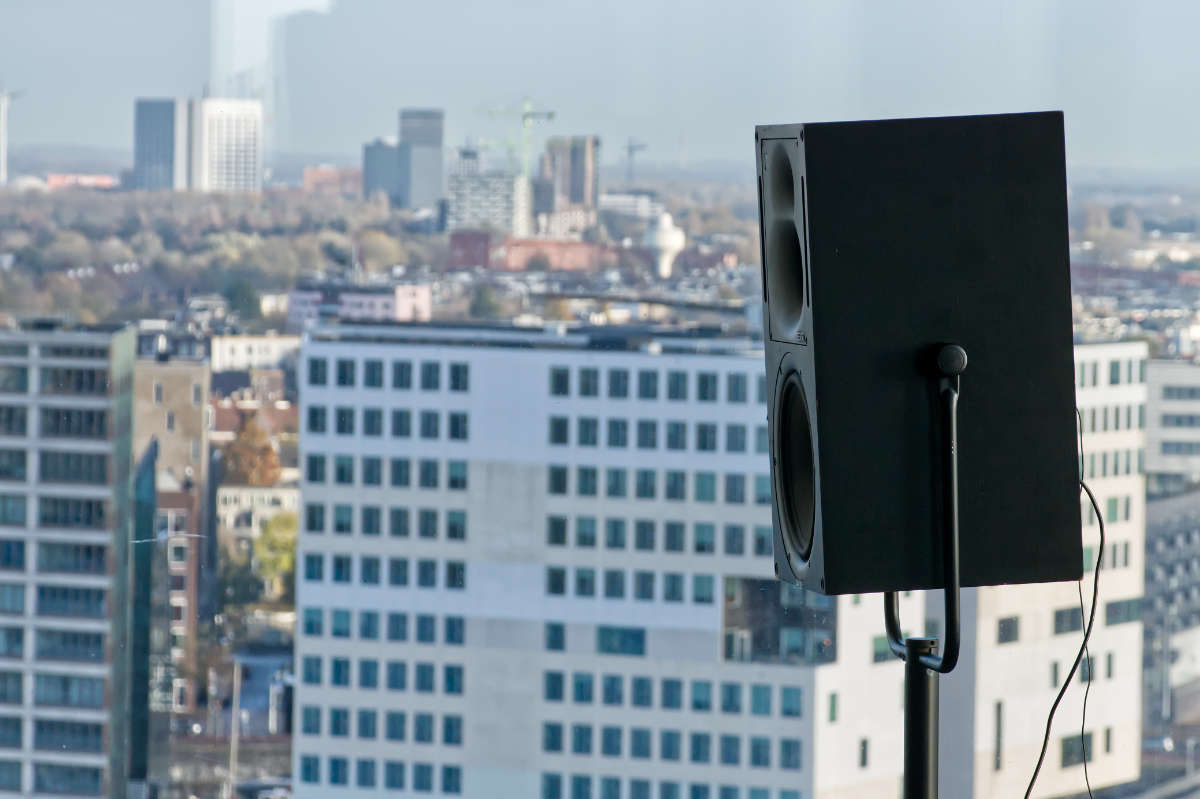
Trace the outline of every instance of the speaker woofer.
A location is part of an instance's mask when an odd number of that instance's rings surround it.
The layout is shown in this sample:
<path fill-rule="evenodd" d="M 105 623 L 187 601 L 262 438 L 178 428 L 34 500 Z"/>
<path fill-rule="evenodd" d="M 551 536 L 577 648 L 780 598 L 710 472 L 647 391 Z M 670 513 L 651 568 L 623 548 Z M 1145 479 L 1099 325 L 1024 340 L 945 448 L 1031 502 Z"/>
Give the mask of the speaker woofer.
<path fill-rule="evenodd" d="M 792 369 L 783 380 L 775 408 L 776 418 L 774 487 L 780 515 L 781 529 L 789 560 L 807 561 L 811 553 L 814 535 L 816 494 L 814 452 L 812 442 L 810 413 L 800 373 Z"/>

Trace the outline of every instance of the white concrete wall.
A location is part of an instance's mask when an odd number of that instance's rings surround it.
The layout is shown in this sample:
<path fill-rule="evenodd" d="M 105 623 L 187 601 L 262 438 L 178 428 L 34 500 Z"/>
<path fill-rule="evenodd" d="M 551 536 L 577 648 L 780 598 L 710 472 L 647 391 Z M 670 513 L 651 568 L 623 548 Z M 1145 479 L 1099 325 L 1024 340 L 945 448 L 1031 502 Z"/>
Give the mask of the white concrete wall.
<path fill-rule="evenodd" d="M 1148 361 L 1147 370 L 1146 470 L 1152 478 L 1162 476 L 1168 479 L 1190 483 L 1200 482 L 1200 365 L 1185 361 Z M 1167 398 L 1167 387 L 1197 390 L 1196 398 Z M 1178 450 L 1180 445 L 1194 445 L 1195 452 L 1176 453 L 1164 450 Z"/>
<path fill-rule="evenodd" d="M 300 347 L 300 337 L 296 335 L 273 334 L 263 335 L 238 334 L 213 336 L 211 342 L 211 363 L 213 372 L 232 371 L 244 371 L 257 368 L 281 368 L 295 359 Z"/>

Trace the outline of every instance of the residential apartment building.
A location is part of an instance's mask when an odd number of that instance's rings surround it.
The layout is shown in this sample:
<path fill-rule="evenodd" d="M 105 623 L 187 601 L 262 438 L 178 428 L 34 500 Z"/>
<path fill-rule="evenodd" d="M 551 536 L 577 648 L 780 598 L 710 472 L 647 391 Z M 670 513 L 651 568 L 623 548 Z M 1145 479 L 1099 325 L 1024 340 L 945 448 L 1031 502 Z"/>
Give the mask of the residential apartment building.
<path fill-rule="evenodd" d="M 448 206 L 447 227 L 450 231 L 483 228 L 497 231 L 514 236 L 526 236 L 530 234 L 532 222 L 529 182 L 525 177 L 504 172 L 491 172 L 478 174 L 454 174 L 449 177 L 447 194 Z"/>
<path fill-rule="evenodd" d="M 414 322 L 430 321 L 432 317 L 432 286 L 428 284 L 399 283 L 388 285 L 364 285 L 332 282 L 300 284 L 288 294 L 287 329 L 300 332 L 315 324 L 335 319 L 351 321 Z"/>
<path fill-rule="evenodd" d="M 196 685 L 187 675 L 193 674 L 202 596 L 212 592 L 211 585 L 215 580 L 215 547 L 196 537 L 206 530 L 209 465 L 209 435 L 213 413 L 208 401 L 211 383 L 211 369 L 207 359 L 170 358 L 160 355 L 137 360 L 134 372 L 134 456 L 141 457 L 153 444 L 156 448 L 157 509 L 154 531 L 166 531 L 166 572 L 158 576 L 156 599 L 169 604 L 168 640 L 163 648 L 169 655 L 173 672 L 169 676 L 170 705 L 175 712 L 195 711 Z"/>
<path fill-rule="evenodd" d="M 131 326 L 75 327 L 50 320 L 0 329 L 0 614 L 0 789 L 29 795 L 126 796 L 132 749 L 144 749 L 145 741 L 134 741 L 130 725 L 145 723 L 145 707 L 131 707 L 131 633 L 130 566 L 134 535 L 132 426 L 135 332 Z M 144 768 L 135 765 L 136 777 L 144 779 Z M 146 696 L 136 685 L 133 694 Z"/>
<path fill-rule="evenodd" d="M 477 797 L 528 796 L 546 799 L 844 799 L 900 796 L 903 665 L 887 652 L 880 596 L 822 597 L 773 580 L 763 354 L 753 342 L 702 329 L 621 328 L 518 330 L 508 328 L 346 325 L 313 330 L 301 353 L 301 512 L 297 588 L 295 788 L 298 797 L 348 796 L 385 789 Z M 1037 754 L 1026 752 L 1052 700 L 1051 665 L 1079 646 L 1079 635 L 1051 634 L 1055 605 L 1027 605 L 1016 588 L 966 592 L 964 663 L 944 682 L 943 727 L 968 762 L 966 793 L 946 788 L 946 795 L 1009 796 L 983 767 L 998 759 L 1005 779 L 1027 776 Z M 1096 786 L 1135 778 L 1139 764 L 1140 664 L 1126 651 L 1101 678 L 1129 701 L 1090 715 L 1096 738 L 1090 768 Z M 1066 731 L 1057 738 L 1037 796 L 1054 796 L 1083 785 Z M 1137 572 L 1140 510 L 1117 496 L 1118 520 L 1108 527 L 1126 572 Z M 1105 606 L 1093 643 L 1098 665 L 1141 626 Z M 939 629 L 922 593 L 900 599 L 906 629 Z M 994 638 L 998 618 L 1021 617 L 1024 645 L 1001 650 Z M 1104 601 L 1120 602 L 1139 578 L 1105 586 Z M 1007 702 L 999 744 L 990 736 L 996 700 Z M 1036 587 L 1056 602 L 1075 586 Z M 1122 485 L 1096 480 L 1105 502 Z"/>
<path fill-rule="evenodd" d="M 575 206 L 597 208 L 599 195 L 599 168 L 600 140 L 597 135 L 553 137 L 548 140 L 542 162 L 542 177 L 550 180 L 553 186 L 554 210 L 559 211 Z"/>
<path fill-rule="evenodd" d="M 206 485 L 208 464 L 208 435 L 211 424 L 211 412 L 208 401 L 211 382 L 211 370 L 208 360 L 140 358 L 136 361 L 134 373 L 134 454 L 139 457 L 153 439 L 158 441 L 158 469 L 171 475 L 177 483 L 192 482 L 201 486 Z"/>
<path fill-rule="evenodd" d="M 1185 360 L 1156 360 L 1148 362 L 1146 377 L 1148 395 L 1147 444 L 1146 467 L 1149 494 L 1153 497 L 1167 496 L 1187 491 L 1200 483 L 1200 365 Z"/>
<path fill-rule="evenodd" d="M 191 713 L 197 710 L 198 685 L 195 676 L 199 626 L 204 594 L 215 581 L 214 560 L 209 554 L 210 544 L 198 537 L 206 530 L 205 523 L 207 493 L 200 484 L 179 482 L 172 474 L 160 470 L 157 477 L 157 505 L 155 519 L 155 534 L 164 538 L 166 570 L 157 589 L 155 600 L 166 605 L 166 645 L 162 648 L 169 656 L 171 667 L 169 677 L 170 710 L 174 713 Z"/>

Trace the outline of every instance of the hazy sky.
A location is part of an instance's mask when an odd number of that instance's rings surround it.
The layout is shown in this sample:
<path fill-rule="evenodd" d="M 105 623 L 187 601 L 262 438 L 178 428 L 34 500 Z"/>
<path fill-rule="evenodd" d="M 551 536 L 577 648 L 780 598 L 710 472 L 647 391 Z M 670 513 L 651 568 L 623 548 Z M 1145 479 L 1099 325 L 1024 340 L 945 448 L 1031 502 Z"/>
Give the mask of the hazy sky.
<path fill-rule="evenodd" d="M 492 0 L 334 0 L 331 11 L 293 19 L 285 28 L 284 97 L 274 123 L 290 150 L 355 157 L 364 140 L 395 132 L 398 106 L 431 105 L 447 109 L 447 143 L 461 142 L 466 135 L 506 138 L 515 128 L 479 113 L 481 107 L 516 103 L 526 94 L 559 115 L 538 133 L 599 133 L 605 141 L 605 162 L 621 160 L 620 146 L 631 134 L 649 143 L 646 161 L 750 160 L 754 123 L 1063 108 L 1067 114 L 1069 159 L 1076 165 L 1155 168 L 1200 167 L 1200 3 L 1184 0 L 1142 3 L 1089 0 L 979 2 L 958 0 L 788 0 L 756 3 L 640 0 L 539 0 L 509 3 Z M 9 87 L 29 90 L 11 109 L 12 144 L 64 143 L 131 149 L 134 96 L 198 93 L 209 75 L 209 1 L 198 0 L 0 0 L 0 77 Z M 236 0 L 237 5 L 280 4 L 288 0 Z"/>

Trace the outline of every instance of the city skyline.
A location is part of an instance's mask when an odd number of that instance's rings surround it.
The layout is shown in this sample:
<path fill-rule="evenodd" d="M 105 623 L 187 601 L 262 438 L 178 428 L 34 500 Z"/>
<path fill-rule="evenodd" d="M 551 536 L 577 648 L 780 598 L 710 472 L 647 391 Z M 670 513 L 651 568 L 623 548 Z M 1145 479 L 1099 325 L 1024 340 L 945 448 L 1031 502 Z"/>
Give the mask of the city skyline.
<path fill-rule="evenodd" d="M 916 728 L 931 720 L 939 794 L 964 799 L 1174 796 L 1200 785 L 1200 216 L 1200 109 L 1189 101 L 1200 78 L 1200 6 L 1183 0 L 886 4 L 873 0 L 771 0 L 746 7 L 712 1 L 403 4 L 393 0 L 0 0 L 0 792 L 144 799 L 344 799 L 378 793 L 460 799 L 895 799 L 917 793 Z M 932 715 L 924 710 L 909 639 L 941 662 Z M 792 131 L 788 123 L 863 120 Z"/>
<path fill-rule="evenodd" d="M 1181 2 L 1149 9 L 1075 3 L 1053 9 L 1012 8 L 964 9 L 945 2 L 920 14 L 859 4 L 780 6 L 737 18 L 709 6 L 683 18 L 661 5 L 631 15 L 620 5 L 594 12 L 576 4 L 549 18 L 537 11 L 473 6 L 453 12 L 432 8 L 405 10 L 372 0 L 342 0 L 328 12 L 308 11 L 287 18 L 276 36 L 315 37 L 341 56 L 287 62 L 289 98 L 267 124 L 275 133 L 303 131 L 276 152 L 354 156 L 362 142 L 394 129 L 395 107 L 431 105 L 447 109 L 446 142 L 459 143 L 468 135 L 511 136 L 510 125 L 478 113 L 479 108 L 529 96 L 557 112 L 556 122 L 537 131 L 542 136 L 592 132 L 613 143 L 634 136 L 649 143 L 644 163 L 748 162 L 749 126 L 754 122 L 928 115 L 1062 108 L 1066 111 L 1069 162 L 1076 165 L 1123 168 L 1200 167 L 1188 133 L 1200 124 L 1195 110 L 1180 102 L 1197 75 L 1188 59 L 1187 32 L 1200 22 L 1200 12 Z M 0 73 L 8 84 L 29 90 L 10 120 L 13 147 L 52 143 L 128 149 L 132 131 L 131 98 L 200 94 L 224 40 L 203 2 L 167 12 L 141 0 L 122 0 L 130 13 L 110 16 L 80 5 L 69 6 L 79 24 L 49 40 L 30 33 L 58 23 L 65 3 L 14 5 L 0 37 Z M 565 30 L 582 18 L 590 25 L 584 48 L 572 36 L 495 37 L 495 29 Z M 60 65 L 97 51 L 100 40 L 123 54 L 78 75 Z M 459 43 L 451 50 L 422 32 L 454 30 Z M 349 31 L 362 31 L 362 40 L 349 51 Z M 619 163 L 621 154 L 612 148 L 607 163 Z M 1139 46 L 1152 36 L 1155 48 Z"/>

